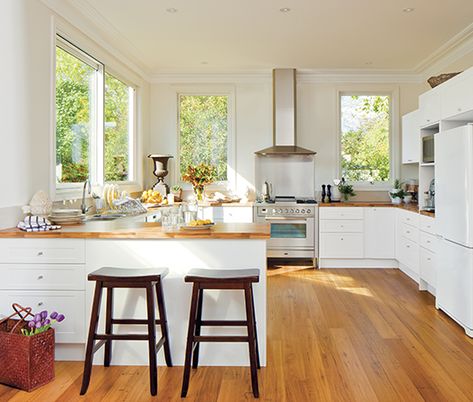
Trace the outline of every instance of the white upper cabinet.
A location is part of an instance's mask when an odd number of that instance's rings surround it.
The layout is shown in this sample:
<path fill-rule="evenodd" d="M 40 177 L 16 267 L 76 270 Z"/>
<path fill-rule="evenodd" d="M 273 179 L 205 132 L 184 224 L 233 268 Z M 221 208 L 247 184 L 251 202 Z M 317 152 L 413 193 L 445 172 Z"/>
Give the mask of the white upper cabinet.
<path fill-rule="evenodd" d="M 395 234 L 396 210 L 393 208 L 374 207 L 372 208 L 365 208 L 365 239 L 364 243 L 365 249 L 365 258 L 393 259 L 396 257 L 395 248 Z"/>
<path fill-rule="evenodd" d="M 405 164 L 415 163 L 419 163 L 420 155 L 420 122 L 419 109 L 403 116 L 402 119 L 402 163 Z"/>
<path fill-rule="evenodd" d="M 419 97 L 420 123 L 421 127 L 432 125 L 440 121 L 442 113 L 441 114 L 442 92 L 442 87 L 438 87 L 422 94 Z"/>
<path fill-rule="evenodd" d="M 469 70 L 446 82 L 443 89 L 441 109 L 442 113 L 442 119 L 446 119 L 454 117 L 456 115 L 473 110 L 473 70 Z"/>

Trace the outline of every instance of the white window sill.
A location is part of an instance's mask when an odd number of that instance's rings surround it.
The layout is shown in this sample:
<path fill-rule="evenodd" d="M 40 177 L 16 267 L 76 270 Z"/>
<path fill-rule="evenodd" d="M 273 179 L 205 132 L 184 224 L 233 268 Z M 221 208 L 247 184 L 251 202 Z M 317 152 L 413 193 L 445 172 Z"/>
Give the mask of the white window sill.
<path fill-rule="evenodd" d="M 353 188 L 355 192 L 358 191 L 369 191 L 376 192 L 389 191 L 393 188 L 393 184 L 391 183 L 377 183 L 373 184 L 365 183 L 352 183 Z"/>
<path fill-rule="evenodd" d="M 68 184 L 62 185 L 56 188 L 56 191 L 54 201 L 62 201 L 73 200 L 82 198 L 83 188 L 84 183 L 78 183 L 76 184 Z M 130 181 L 131 182 L 111 182 L 105 184 L 114 184 L 118 185 L 121 191 L 125 191 L 129 193 L 138 192 L 142 191 L 142 187 L 139 183 Z M 97 186 L 93 186 L 93 189 L 100 187 L 100 191 L 98 191 L 98 195 L 102 197 L 102 192 L 103 186 Z"/>

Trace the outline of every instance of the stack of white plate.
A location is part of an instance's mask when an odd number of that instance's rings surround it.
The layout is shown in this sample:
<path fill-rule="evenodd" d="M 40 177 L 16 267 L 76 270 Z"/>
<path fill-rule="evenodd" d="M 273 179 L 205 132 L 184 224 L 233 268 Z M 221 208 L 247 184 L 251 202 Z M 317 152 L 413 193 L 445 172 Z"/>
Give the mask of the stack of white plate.
<path fill-rule="evenodd" d="M 51 222 L 60 225 L 68 225 L 79 224 L 84 222 L 85 217 L 80 209 L 53 209 L 50 216 L 48 218 Z"/>

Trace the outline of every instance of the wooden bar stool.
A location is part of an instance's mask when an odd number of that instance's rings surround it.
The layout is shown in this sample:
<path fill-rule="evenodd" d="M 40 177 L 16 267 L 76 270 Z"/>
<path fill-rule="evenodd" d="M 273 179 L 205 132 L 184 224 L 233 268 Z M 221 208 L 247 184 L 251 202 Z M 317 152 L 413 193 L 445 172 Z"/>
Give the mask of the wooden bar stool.
<path fill-rule="evenodd" d="M 257 338 L 256 320 L 253 295 L 252 283 L 259 282 L 259 269 L 225 270 L 191 269 L 185 278 L 185 282 L 192 282 L 193 286 L 189 322 L 181 397 L 186 397 L 189 384 L 191 361 L 193 369 L 198 367 L 200 342 L 247 342 L 249 347 L 250 366 L 253 395 L 257 398 L 259 397 L 257 371 L 260 367 L 258 343 Z M 203 293 L 204 289 L 216 289 L 220 290 L 237 289 L 244 290 L 246 311 L 246 320 L 202 320 L 203 302 Z M 204 326 L 247 326 L 247 336 L 201 336 L 201 328 Z"/>
<path fill-rule="evenodd" d="M 168 268 L 146 269 L 129 269 L 105 267 L 88 274 L 88 280 L 96 282 L 91 315 L 84 367 L 83 379 L 80 394 L 84 395 L 87 391 L 90 380 L 94 353 L 105 344 L 104 367 L 110 366 L 113 340 L 139 340 L 148 341 L 149 347 L 149 358 L 150 392 L 153 396 L 157 394 L 157 364 L 156 353 L 163 347 L 167 366 L 172 367 L 166 314 L 162 288 L 162 279 L 168 272 Z M 113 319 L 113 288 L 146 288 L 147 312 L 147 319 Z M 113 334 L 113 324 L 128 325 L 134 325 L 139 324 L 148 326 L 148 334 Z M 99 321 L 99 314 L 103 288 L 107 288 L 106 313 L 105 334 L 96 334 Z M 159 319 L 157 320 L 155 314 L 154 291 L 156 291 L 157 304 L 159 312 Z M 161 337 L 156 344 L 156 324 L 161 326 Z"/>

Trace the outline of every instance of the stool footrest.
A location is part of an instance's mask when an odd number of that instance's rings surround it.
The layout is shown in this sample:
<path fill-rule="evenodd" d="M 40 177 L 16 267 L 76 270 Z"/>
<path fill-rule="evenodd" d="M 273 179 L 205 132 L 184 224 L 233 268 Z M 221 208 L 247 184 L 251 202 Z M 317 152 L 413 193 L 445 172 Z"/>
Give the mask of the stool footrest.
<path fill-rule="evenodd" d="M 247 336 L 194 336 L 193 339 L 194 342 L 249 342 L 249 337 Z"/>
<path fill-rule="evenodd" d="M 150 337 L 146 334 L 96 334 L 94 339 L 101 340 L 148 340 Z"/>
<path fill-rule="evenodd" d="M 241 320 L 203 320 L 199 323 L 203 326 L 247 326 L 247 321 Z"/>
<path fill-rule="evenodd" d="M 112 324 L 123 325 L 135 325 L 133 324 L 140 325 L 148 325 L 148 320 L 144 319 L 112 319 L 111 322 Z M 158 319 L 154 321 L 156 325 L 161 325 L 161 320 Z"/>

